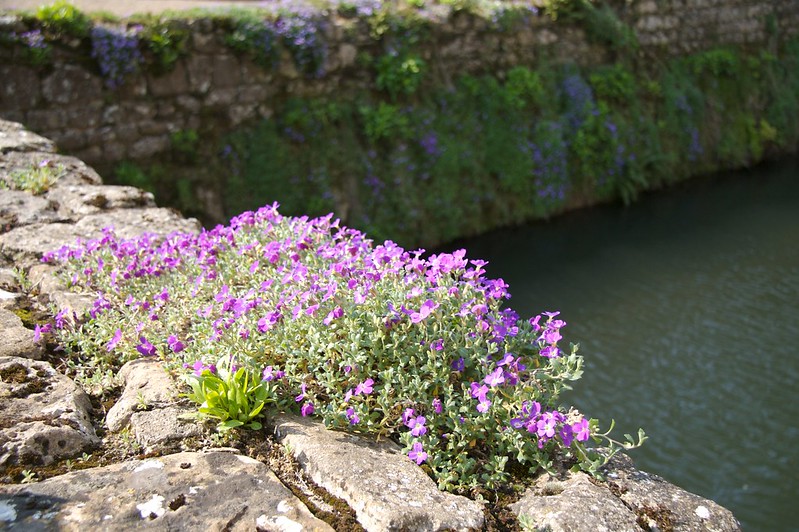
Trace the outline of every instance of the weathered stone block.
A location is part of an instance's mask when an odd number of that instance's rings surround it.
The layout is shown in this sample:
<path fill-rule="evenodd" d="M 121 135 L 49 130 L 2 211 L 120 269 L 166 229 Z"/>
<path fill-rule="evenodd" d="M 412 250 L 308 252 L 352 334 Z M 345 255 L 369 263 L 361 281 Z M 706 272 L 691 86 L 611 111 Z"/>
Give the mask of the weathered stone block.
<path fill-rule="evenodd" d="M 484 522 L 482 505 L 464 497 L 439 491 L 435 483 L 392 442 L 377 443 L 355 435 L 326 429 L 321 423 L 285 416 L 276 420 L 276 433 L 283 443 L 287 444 L 307 474 L 318 484 L 333 494 L 345 500 L 356 513 L 358 521 L 368 530 L 404 530 L 425 531 L 481 529 Z"/>
<path fill-rule="evenodd" d="M 47 103 L 70 104 L 78 102 L 95 102 L 101 99 L 103 90 L 101 79 L 78 66 L 68 64 L 57 66 L 42 82 L 42 94 Z"/>
<path fill-rule="evenodd" d="M 186 68 L 183 61 L 179 61 L 167 72 L 160 75 L 150 75 L 147 77 L 148 87 L 148 92 L 154 96 L 158 97 L 165 96 L 171 96 L 186 93 L 189 86 L 187 76 Z"/>
<path fill-rule="evenodd" d="M 0 309 L 0 331 L 2 331 L 2 342 L 0 342 L 0 357 L 18 357 L 37 360 L 41 359 L 44 354 L 42 346 L 36 343 L 34 337 L 34 331 L 25 328 L 21 319 L 15 314 L 8 310 Z"/>
<path fill-rule="evenodd" d="M 0 77 L 3 81 L 0 85 L 0 108 L 9 110 L 14 109 L 21 110 L 25 110 L 34 108 L 41 97 L 41 86 L 38 76 L 32 67 L 16 65 L 2 65 L 0 68 Z"/>
<path fill-rule="evenodd" d="M 128 152 L 129 156 L 134 159 L 146 158 L 151 157 L 159 153 L 166 151 L 170 146 L 170 140 L 168 135 L 161 135 L 159 136 L 150 136 L 142 138 L 134 143 L 133 143 Z"/>
<path fill-rule="evenodd" d="M 126 186 L 69 185 L 56 187 L 47 192 L 46 198 L 58 206 L 58 211 L 63 217 L 77 221 L 86 216 L 109 210 L 143 207 L 156 207 L 153 194 L 137 188 Z"/>
<path fill-rule="evenodd" d="M 233 55 L 217 55 L 213 57 L 212 80 L 214 87 L 225 88 L 238 86 L 241 82 L 240 75 L 240 68 L 238 60 Z"/>
<path fill-rule="evenodd" d="M 211 57 L 206 55 L 195 54 L 186 59 L 187 68 L 189 79 L 190 93 L 206 94 L 212 85 L 212 79 L 213 61 Z"/>
<path fill-rule="evenodd" d="M 55 371 L 49 363 L 5 356 L 0 358 L 0 395 L 3 399 L 4 407 L 0 413 L 0 465 L 19 464 L 48 464 L 60 459 L 77 455 L 100 443 L 90 421 L 91 404 L 85 393 L 68 378 Z"/>
<path fill-rule="evenodd" d="M 0 507 L 3 511 L 3 522 L 15 530 L 198 530 L 244 532 L 259 530 L 332 532 L 333 528 L 312 515 L 305 505 L 290 492 L 264 464 L 247 457 L 226 452 L 185 452 L 142 461 L 137 460 L 105 467 L 77 471 L 33 484 L 0 487 Z"/>

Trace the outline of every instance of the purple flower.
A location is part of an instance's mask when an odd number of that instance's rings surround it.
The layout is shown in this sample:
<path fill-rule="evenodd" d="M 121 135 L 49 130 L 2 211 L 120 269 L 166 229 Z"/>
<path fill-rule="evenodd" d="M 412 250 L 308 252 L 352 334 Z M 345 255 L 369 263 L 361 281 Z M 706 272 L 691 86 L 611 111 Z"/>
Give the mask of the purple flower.
<path fill-rule="evenodd" d="M 542 356 L 546 358 L 556 358 L 560 355 L 560 351 L 557 347 L 553 346 L 548 346 L 544 348 L 538 353 Z"/>
<path fill-rule="evenodd" d="M 55 315 L 55 325 L 57 329 L 63 329 L 66 324 L 65 320 L 67 317 L 67 309 L 62 309 Z"/>
<path fill-rule="evenodd" d="M 259 332 L 264 333 L 271 329 L 281 318 L 281 313 L 278 311 L 273 311 L 268 313 L 262 318 L 257 322 L 257 325 Z"/>
<path fill-rule="evenodd" d="M 463 357 L 459 357 L 458 359 L 453 361 L 451 365 L 454 371 L 459 372 L 463 372 L 465 368 L 465 362 Z"/>
<path fill-rule="evenodd" d="M 116 329 L 115 333 L 113 337 L 106 346 L 106 351 L 111 352 L 115 348 L 122 338 L 122 334 L 121 329 Z"/>
<path fill-rule="evenodd" d="M 483 413 L 487 412 L 491 405 L 492 404 L 490 400 L 484 399 L 479 402 L 477 408 L 479 412 Z"/>
<path fill-rule="evenodd" d="M 414 415 L 415 417 L 415 410 L 412 408 L 406 408 L 402 415 L 402 422 L 407 426 L 410 420 Z"/>
<path fill-rule="evenodd" d="M 334 320 L 342 317 L 344 313 L 342 307 L 338 306 L 328 313 L 328 315 L 324 318 L 323 323 L 328 326 Z"/>
<path fill-rule="evenodd" d="M 315 408 L 312 402 L 308 401 L 306 401 L 301 408 L 301 413 L 303 417 L 306 417 L 314 413 Z"/>
<path fill-rule="evenodd" d="M 471 382 L 471 390 L 470 392 L 472 397 L 477 399 L 482 402 L 486 401 L 486 395 L 489 390 L 489 388 L 476 382 Z"/>
<path fill-rule="evenodd" d="M 185 347 L 184 343 L 179 340 L 177 336 L 173 335 L 170 335 L 167 340 L 167 342 L 171 350 L 175 353 L 180 353 Z"/>
<path fill-rule="evenodd" d="M 443 350 L 443 339 L 439 339 L 431 343 L 431 348 L 437 351 L 439 351 Z"/>
<path fill-rule="evenodd" d="M 419 312 L 412 312 L 410 315 L 412 323 L 418 323 L 424 320 L 437 308 L 438 308 L 439 304 L 432 301 L 428 299 L 422 305 Z"/>
<path fill-rule="evenodd" d="M 424 416 L 410 417 L 406 423 L 406 426 L 411 429 L 411 433 L 414 437 L 418 437 L 425 434 L 427 432 L 427 428 L 425 426 L 426 419 Z"/>
<path fill-rule="evenodd" d="M 355 390 L 354 395 L 359 395 L 361 394 L 368 395 L 372 393 L 373 389 L 374 380 L 368 377 L 364 382 L 357 385 Z"/>
<path fill-rule="evenodd" d="M 564 424 L 560 430 L 560 436 L 563 443 L 566 447 L 570 446 L 574 438 L 572 425 Z"/>
<path fill-rule="evenodd" d="M 36 324 L 34 331 L 34 343 L 38 343 L 41 339 L 42 334 L 51 333 L 52 325 L 48 323 L 42 326 Z"/>
<path fill-rule="evenodd" d="M 427 460 L 428 454 L 423 450 L 423 446 L 419 441 L 413 443 L 412 450 L 408 454 L 409 458 L 417 463 L 417 465 L 420 465 Z"/>
<path fill-rule="evenodd" d="M 302 382 L 301 387 L 301 393 L 295 397 L 295 402 L 299 402 L 305 399 L 306 388 L 306 384 Z"/>
<path fill-rule="evenodd" d="M 263 371 L 262 378 L 263 380 L 268 382 L 281 379 L 285 375 L 282 370 L 275 370 L 271 365 L 266 367 Z"/>
<path fill-rule="evenodd" d="M 582 442 L 587 441 L 590 437 L 590 429 L 589 422 L 584 418 L 579 421 L 571 425 L 572 430 L 574 434 L 576 440 Z"/>
<path fill-rule="evenodd" d="M 360 419 L 358 415 L 355 413 L 354 409 L 350 407 L 346 411 L 346 415 L 348 420 L 351 425 L 355 425 L 359 423 Z"/>
<path fill-rule="evenodd" d="M 443 411 L 443 407 L 442 403 L 439 398 L 438 399 L 437 397 L 433 399 L 432 404 L 435 413 L 439 414 Z"/>
<path fill-rule="evenodd" d="M 496 368 L 496 370 L 485 377 L 484 382 L 489 386 L 493 388 L 501 384 L 505 381 L 502 368 Z"/>
<path fill-rule="evenodd" d="M 200 360 L 196 360 L 192 366 L 187 363 L 183 363 L 183 367 L 188 369 L 189 368 L 193 369 L 193 374 L 196 376 L 202 376 L 203 372 L 208 371 L 211 373 L 216 373 L 216 367 L 213 365 L 206 365 Z"/>
<path fill-rule="evenodd" d="M 139 336 L 140 344 L 136 346 L 137 351 L 143 356 L 152 356 L 156 355 L 156 349 L 154 345 L 147 340 L 145 336 Z"/>

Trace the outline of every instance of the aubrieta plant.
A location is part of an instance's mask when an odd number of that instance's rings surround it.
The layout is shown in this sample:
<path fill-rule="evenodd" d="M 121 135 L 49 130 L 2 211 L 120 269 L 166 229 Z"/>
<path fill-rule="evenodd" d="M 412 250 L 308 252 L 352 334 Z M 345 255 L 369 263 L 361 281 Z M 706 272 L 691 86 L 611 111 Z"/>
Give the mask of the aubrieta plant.
<path fill-rule="evenodd" d="M 320 417 L 328 427 L 393 439 L 404 445 L 408 458 L 427 469 L 442 489 L 453 490 L 479 485 L 494 488 L 509 479 L 509 461 L 532 471 L 551 468 L 556 454 L 584 469 L 596 471 L 604 460 L 585 446 L 592 437 L 605 437 L 614 452 L 617 443 L 597 431 L 597 422 L 559 404 L 559 394 L 581 375 L 582 360 L 575 345 L 565 351 L 560 344 L 565 323 L 555 311 L 524 319 L 502 304 L 509 296 L 504 281 L 485 278 L 484 261 L 467 259 L 463 250 L 424 257 L 424 250 L 407 251 L 390 241 L 376 246 L 359 231 L 344 227 L 330 215 L 313 219 L 279 215 L 276 204 L 236 216 L 230 224 L 197 234 L 173 234 L 162 239 L 148 234 L 132 240 L 119 239 L 110 228 L 101 238 L 45 254 L 44 261 L 62 263 L 72 285 L 97 296 L 86 317 L 74 320 L 60 311 L 53 332 L 69 352 L 78 353 L 100 371 L 141 356 L 160 358 L 172 372 L 194 371 L 192 396 L 205 403 L 205 413 L 225 423 L 233 419 L 252 426 L 262 402 Z M 229 398 L 252 387 L 265 386 L 245 400 Z M 251 410 L 234 413 L 245 401 Z M 641 444 L 627 441 L 626 449 Z"/>
<path fill-rule="evenodd" d="M 143 58 L 139 48 L 139 40 L 138 35 L 141 30 L 141 26 L 134 26 L 128 29 L 110 28 L 96 26 L 91 30 L 92 56 L 98 63 L 106 85 L 113 89 L 122 85 L 126 76 L 137 71 Z"/>

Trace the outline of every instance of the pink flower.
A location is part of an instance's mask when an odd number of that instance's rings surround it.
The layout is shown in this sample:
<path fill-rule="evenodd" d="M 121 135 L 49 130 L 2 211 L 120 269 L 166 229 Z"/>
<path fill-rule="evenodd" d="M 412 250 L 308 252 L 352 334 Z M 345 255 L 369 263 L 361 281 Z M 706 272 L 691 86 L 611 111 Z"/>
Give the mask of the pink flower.
<path fill-rule="evenodd" d="M 417 463 L 417 465 L 420 465 L 427 460 L 428 454 L 424 451 L 423 446 L 420 442 L 414 442 L 412 449 L 408 454 L 409 458 Z"/>

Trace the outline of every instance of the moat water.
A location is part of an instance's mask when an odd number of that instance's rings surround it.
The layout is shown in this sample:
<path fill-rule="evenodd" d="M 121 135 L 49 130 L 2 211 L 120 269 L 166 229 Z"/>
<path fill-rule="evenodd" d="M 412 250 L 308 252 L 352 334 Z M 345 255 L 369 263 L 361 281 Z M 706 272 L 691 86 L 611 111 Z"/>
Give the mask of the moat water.
<path fill-rule="evenodd" d="M 640 468 L 659 475 L 689 491 L 708 497 L 731 509 L 746 530 L 799 530 L 799 293 L 799 163 L 798 159 L 765 165 L 752 170 L 696 179 L 676 188 L 647 195 L 630 206 L 605 206 L 571 213 L 545 223 L 537 223 L 456 243 L 452 248 L 465 247 L 469 257 L 489 260 L 488 275 L 508 281 L 513 298 L 508 304 L 526 318 L 545 310 L 560 310 L 568 325 L 564 331 L 566 341 L 578 342 L 585 361 L 585 375 L 563 399 L 604 424 L 615 418 L 617 437 L 643 427 L 650 439 L 631 455 Z"/>

